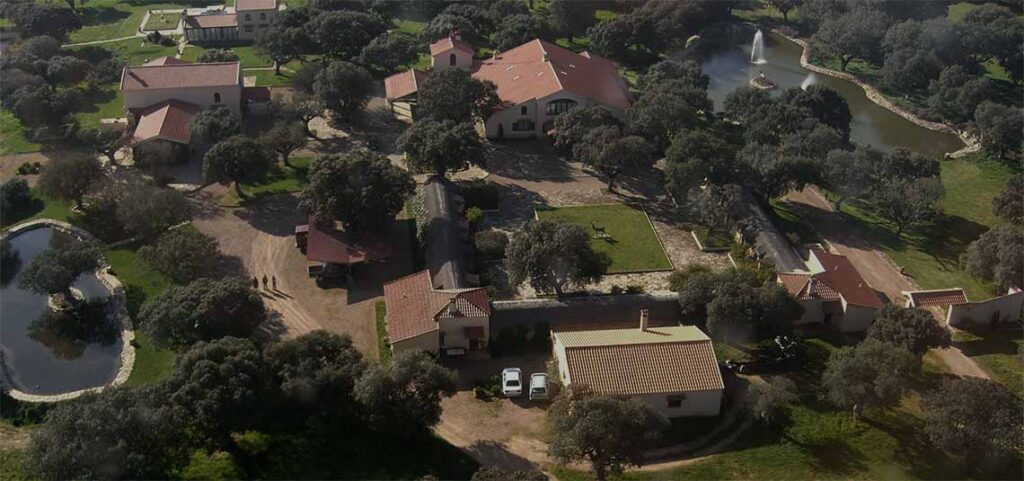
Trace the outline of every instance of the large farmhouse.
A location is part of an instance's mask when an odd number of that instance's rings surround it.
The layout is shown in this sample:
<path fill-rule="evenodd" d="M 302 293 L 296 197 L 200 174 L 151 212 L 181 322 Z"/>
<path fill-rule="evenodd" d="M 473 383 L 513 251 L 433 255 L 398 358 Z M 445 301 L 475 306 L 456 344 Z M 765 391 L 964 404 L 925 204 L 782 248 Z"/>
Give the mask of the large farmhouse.
<path fill-rule="evenodd" d="M 626 396 L 640 399 L 667 417 L 698 416 L 715 416 L 719 414 L 724 384 L 710 338 L 695 326 L 676 326 L 653 327 L 648 326 L 648 313 L 645 309 L 641 314 L 640 328 L 589 330 L 557 330 L 552 333 L 554 354 L 562 384 L 566 386 L 585 385 L 597 393 Z"/>
<path fill-rule="evenodd" d="M 233 9 L 209 9 L 193 14 L 186 15 L 183 23 L 185 36 L 190 43 L 208 43 L 241 41 L 252 41 L 270 28 L 274 22 L 279 8 L 277 0 L 236 0 L 235 4 Z"/>
<path fill-rule="evenodd" d="M 836 326 L 841 332 L 858 332 L 866 330 L 874 320 L 883 303 L 878 294 L 871 288 L 852 264 L 845 256 L 829 253 L 819 248 L 812 248 L 806 263 L 808 271 L 780 272 L 776 279 L 804 306 L 804 313 L 798 323 L 803 324 L 815 323 Z"/>
<path fill-rule="evenodd" d="M 502 104 L 483 124 L 488 138 L 529 138 L 543 136 L 553 128 L 553 119 L 559 114 L 578 106 L 605 105 L 620 111 L 626 110 L 630 105 L 627 82 L 619 75 L 617 63 L 586 52 L 578 54 L 553 44 L 537 39 L 505 52 L 496 52 L 488 59 L 473 59 L 474 48 L 455 35 L 433 43 L 430 47 L 433 69 L 458 68 L 468 69 L 474 78 L 494 83 Z M 410 115 L 413 109 L 418 89 L 429 73 L 412 69 L 393 75 L 385 80 L 386 96 L 395 113 Z"/>

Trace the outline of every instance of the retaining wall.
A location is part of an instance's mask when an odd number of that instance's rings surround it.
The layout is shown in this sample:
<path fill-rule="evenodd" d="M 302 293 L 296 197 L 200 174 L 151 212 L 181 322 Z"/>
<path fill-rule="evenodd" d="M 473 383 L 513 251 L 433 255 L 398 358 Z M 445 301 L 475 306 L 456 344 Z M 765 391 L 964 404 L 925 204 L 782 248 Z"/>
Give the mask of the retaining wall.
<path fill-rule="evenodd" d="M 553 328 L 575 326 L 586 327 L 599 325 L 603 327 L 618 327 L 639 326 L 640 309 L 649 309 L 652 325 L 676 324 L 681 320 L 677 294 L 672 293 L 659 294 L 611 295 L 577 297 L 554 299 L 533 299 L 492 302 L 491 333 L 497 333 L 503 328 L 522 324 L 530 327 L 541 322 L 547 323 Z"/>

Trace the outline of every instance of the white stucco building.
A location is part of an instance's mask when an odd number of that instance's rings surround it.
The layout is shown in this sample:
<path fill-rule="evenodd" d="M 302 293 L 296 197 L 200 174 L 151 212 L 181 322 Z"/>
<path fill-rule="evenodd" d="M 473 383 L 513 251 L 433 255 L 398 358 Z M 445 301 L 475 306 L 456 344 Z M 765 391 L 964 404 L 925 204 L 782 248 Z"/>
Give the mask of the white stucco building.
<path fill-rule="evenodd" d="M 625 329 L 582 330 L 552 331 L 553 351 L 562 384 L 566 386 L 585 385 L 597 393 L 632 397 L 641 400 L 666 417 L 703 416 L 719 415 L 724 385 L 710 338 L 695 326 L 648 327 L 646 312 L 642 312 L 640 327 Z"/>
<path fill-rule="evenodd" d="M 488 297 L 484 288 L 445 289 L 435 286 L 429 270 L 424 270 L 383 285 L 386 308 L 386 330 L 393 352 L 412 350 L 421 350 L 432 353 L 438 353 L 452 349 L 460 349 L 464 351 L 485 351 L 490 333 L 490 309 Z"/>
<path fill-rule="evenodd" d="M 815 323 L 834 326 L 843 332 L 861 332 L 866 330 L 874 320 L 884 303 L 877 292 L 868 284 L 845 256 L 829 253 L 820 248 L 812 248 L 809 253 L 805 271 L 781 272 L 777 274 L 777 282 L 783 285 L 804 307 L 804 314 L 796 324 L 806 324 Z"/>
<path fill-rule="evenodd" d="M 190 14 L 185 16 L 183 26 L 186 39 L 191 43 L 210 43 L 244 41 L 252 41 L 268 30 L 275 21 L 280 7 L 277 0 L 236 0 L 234 7 L 218 9 L 207 9 L 195 15 Z"/>
<path fill-rule="evenodd" d="M 430 46 L 432 69 L 459 68 L 468 70 L 474 78 L 493 83 L 502 102 L 498 110 L 483 123 L 487 138 L 531 138 L 543 136 L 552 129 L 554 117 L 575 107 L 586 107 L 599 104 L 624 112 L 630 105 L 628 85 L 618 72 L 618 66 L 614 62 L 586 52 L 578 54 L 553 44 L 537 39 L 505 52 L 496 52 L 489 58 L 475 60 L 473 47 L 455 36 L 437 41 Z M 428 74 L 414 69 L 394 75 L 385 80 L 387 98 L 394 111 L 400 114 L 411 111 L 410 106 L 415 103 L 415 93 Z"/>

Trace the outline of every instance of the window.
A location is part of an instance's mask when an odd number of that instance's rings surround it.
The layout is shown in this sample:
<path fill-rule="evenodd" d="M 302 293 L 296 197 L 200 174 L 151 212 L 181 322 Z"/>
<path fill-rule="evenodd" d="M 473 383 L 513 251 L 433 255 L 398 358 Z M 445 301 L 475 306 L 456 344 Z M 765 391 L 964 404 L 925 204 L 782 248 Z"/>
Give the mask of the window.
<path fill-rule="evenodd" d="M 447 334 L 443 331 L 440 331 L 439 339 L 439 343 L 440 347 L 444 347 L 445 345 L 445 334 Z"/>
<path fill-rule="evenodd" d="M 245 14 L 245 20 L 247 21 L 251 21 L 251 14 Z"/>
<path fill-rule="evenodd" d="M 216 103 L 220 103 L 221 101 L 221 97 L 220 93 L 214 93 L 214 102 Z"/>
<path fill-rule="evenodd" d="M 686 396 L 680 395 L 676 395 L 672 396 L 666 396 L 667 404 L 667 408 L 680 408 L 685 397 Z"/>
<path fill-rule="evenodd" d="M 451 66 L 453 66 L 457 65 L 457 58 L 455 54 L 453 53 L 449 55 L 449 62 Z"/>
<path fill-rule="evenodd" d="M 261 12 L 260 15 L 260 20 L 264 20 L 268 17 L 267 16 L 265 12 Z"/>
<path fill-rule="evenodd" d="M 514 122 L 512 126 L 512 131 L 531 131 L 535 130 L 535 124 L 532 120 L 526 119 L 521 119 Z"/>
<path fill-rule="evenodd" d="M 577 106 L 577 102 L 570 99 L 559 99 L 548 103 L 546 106 L 546 115 L 557 115 L 565 112 Z"/>
<path fill-rule="evenodd" d="M 244 28 L 246 32 L 253 32 L 253 25 L 245 25 Z"/>
<path fill-rule="evenodd" d="M 521 115 L 527 115 L 528 110 L 527 107 L 528 106 L 522 106 L 521 109 Z"/>

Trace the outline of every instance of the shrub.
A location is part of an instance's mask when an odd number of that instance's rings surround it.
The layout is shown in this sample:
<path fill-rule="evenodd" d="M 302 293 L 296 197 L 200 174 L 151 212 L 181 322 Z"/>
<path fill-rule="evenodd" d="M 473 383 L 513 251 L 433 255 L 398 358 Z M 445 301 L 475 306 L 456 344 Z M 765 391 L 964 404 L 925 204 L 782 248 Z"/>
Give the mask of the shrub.
<path fill-rule="evenodd" d="M 491 229 L 476 233 L 474 239 L 474 244 L 478 255 L 485 258 L 498 259 L 504 258 L 505 250 L 509 242 L 508 236 L 503 232 Z"/>
<path fill-rule="evenodd" d="M 477 207 L 483 210 L 497 210 L 499 207 L 500 196 L 496 185 L 485 183 L 474 183 L 472 184 L 465 184 L 461 186 L 461 193 L 467 206 L 472 207 Z"/>
<path fill-rule="evenodd" d="M 159 40 L 159 44 L 162 46 L 168 47 L 175 46 L 176 44 L 176 40 L 171 37 L 169 37 L 165 36 Z"/>
<path fill-rule="evenodd" d="M 483 216 L 483 213 L 481 209 L 477 207 L 471 207 L 466 210 L 465 215 L 466 219 L 470 225 L 474 225 L 478 223 Z"/>
<path fill-rule="evenodd" d="M 616 284 L 611 286 L 610 291 L 609 291 L 611 295 L 621 295 L 624 291 L 624 289 L 620 286 Z"/>
<path fill-rule="evenodd" d="M 626 286 L 625 293 L 628 294 L 642 294 L 646 291 L 642 285 L 632 284 Z"/>
<path fill-rule="evenodd" d="M 212 238 L 192 228 L 187 227 L 169 231 L 161 235 L 158 241 L 153 246 L 146 246 L 139 250 L 139 255 L 149 262 L 161 272 L 179 283 L 187 283 L 211 273 L 213 269 L 215 261 L 219 256 L 217 242 Z"/>
<path fill-rule="evenodd" d="M 30 209 L 34 202 L 28 184 L 24 179 L 15 178 L 7 181 L 0 185 L 0 218 L 7 222 L 18 219 Z"/>
<path fill-rule="evenodd" d="M 17 168 L 17 175 L 31 175 L 38 174 L 42 171 L 42 166 L 40 162 L 24 162 Z"/>

